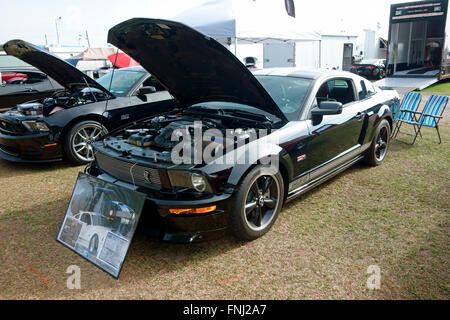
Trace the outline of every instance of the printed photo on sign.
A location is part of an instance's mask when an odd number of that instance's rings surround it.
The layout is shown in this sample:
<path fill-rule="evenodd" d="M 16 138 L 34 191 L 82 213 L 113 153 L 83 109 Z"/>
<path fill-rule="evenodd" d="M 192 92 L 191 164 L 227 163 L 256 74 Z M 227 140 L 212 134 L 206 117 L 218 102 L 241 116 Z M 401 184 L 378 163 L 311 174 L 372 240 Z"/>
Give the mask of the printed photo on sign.
<path fill-rule="evenodd" d="M 64 220 L 58 235 L 57 240 L 113 276 L 118 278 L 130 244 L 138 223 L 145 199 L 144 194 L 118 186 L 80 172 Z"/>

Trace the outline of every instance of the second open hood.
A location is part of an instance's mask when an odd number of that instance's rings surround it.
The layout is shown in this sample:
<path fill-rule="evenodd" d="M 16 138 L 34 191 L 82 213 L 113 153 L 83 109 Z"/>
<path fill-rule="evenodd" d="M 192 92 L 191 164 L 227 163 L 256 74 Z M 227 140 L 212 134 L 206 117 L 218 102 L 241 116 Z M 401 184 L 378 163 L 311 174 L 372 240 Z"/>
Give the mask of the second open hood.
<path fill-rule="evenodd" d="M 181 105 L 189 106 L 195 103 L 209 101 L 224 101 L 235 102 L 252 106 L 274 115 L 281 119 L 286 120 L 285 116 L 264 88 L 245 66 L 225 47 L 213 39 L 181 23 L 165 20 L 141 18 L 134 18 L 118 24 L 109 30 L 108 41 L 125 52 L 141 64 L 149 72 L 159 80 Z"/>
<path fill-rule="evenodd" d="M 77 89 L 77 88 L 89 86 L 100 90 L 113 96 L 110 92 L 93 79 L 86 75 L 77 68 L 49 52 L 23 40 L 10 40 L 3 45 L 5 52 L 9 55 L 14 56 L 21 60 L 26 62 L 45 73 L 65 88 L 72 91 Z"/>

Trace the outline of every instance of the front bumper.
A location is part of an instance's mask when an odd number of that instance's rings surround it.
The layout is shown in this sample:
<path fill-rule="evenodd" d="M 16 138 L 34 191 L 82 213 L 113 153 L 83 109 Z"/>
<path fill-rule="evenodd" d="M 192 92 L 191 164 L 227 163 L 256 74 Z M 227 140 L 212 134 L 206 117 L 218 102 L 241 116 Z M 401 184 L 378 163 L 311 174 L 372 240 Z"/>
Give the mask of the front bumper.
<path fill-rule="evenodd" d="M 43 133 L 28 135 L 7 135 L 0 133 L 0 158 L 8 161 L 17 162 L 33 163 L 52 162 L 61 160 L 61 147 L 59 143 L 54 142 L 50 133 Z"/>
<path fill-rule="evenodd" d="M 204 197 L 193 200 L 184 200 L 164 199 L 152 191 L 121 181 L 105 173 L 93 172 L 97 170 L 91 170 L 91 165 L 87 165 L 84 173 L 92 175 L 103 180 L 129 188 L 146 194 L 146 199 L 139 223 L 139 228 L 147 234 L 151 236 L 156 237 L 163 241 L 182 243 L 189 243 L 217 239 L 225 235 L 228 223 L 228 213 L 230 212 L 232 200 L 232 194 L 209 195 Z M 216 205 L 216 210 L 208 213 L 200 214 L 171 214 L 168 209 L 200 208 L 207 207 Z"/>

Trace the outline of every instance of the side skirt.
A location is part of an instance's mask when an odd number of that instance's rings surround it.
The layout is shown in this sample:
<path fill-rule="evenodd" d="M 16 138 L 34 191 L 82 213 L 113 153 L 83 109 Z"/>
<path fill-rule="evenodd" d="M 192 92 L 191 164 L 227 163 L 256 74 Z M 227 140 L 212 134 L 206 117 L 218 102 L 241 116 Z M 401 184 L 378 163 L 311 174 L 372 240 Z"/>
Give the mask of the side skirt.
<path fill-rule="evenodd" d="M 313 188 L 322 183 L 338 174 L 354 164 L 363 158 L 364 158 L 364 155 L 360 155 L 356 157 L 333 170 L 317 178 L 316 179 L 289 192 L 287 197 L 286 202 L 288 202 Z"/>

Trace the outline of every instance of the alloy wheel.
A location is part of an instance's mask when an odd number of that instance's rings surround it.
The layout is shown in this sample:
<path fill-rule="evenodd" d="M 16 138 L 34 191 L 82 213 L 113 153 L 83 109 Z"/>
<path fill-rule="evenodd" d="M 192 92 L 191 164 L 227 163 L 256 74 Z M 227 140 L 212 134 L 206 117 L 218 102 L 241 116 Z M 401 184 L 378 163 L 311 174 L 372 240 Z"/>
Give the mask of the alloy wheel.
<path fill-rule="evenodd" d="M 274 217 L 280 202 L 280 187 L 276 178 L 271 175 L 264 175 L 258 177 L 252 184 L 247 193 L 244 211 L 245 215 L 245 220 L 249 228 L 256 231 L 266 228 L 271 222 Z"/>
<path fill-rule="evenodd" d="M 384 158 L 386 154 L 388 146 L 388 142 L 389 136 L 388 131 L 386 127 L 382 127 L 380 130 L 376 140 L 375 149 L 375 156 L 378 161 L 382 161 Z"/>
<path fill-rule="evenodd" d="M 83 161 L 89 162 L 94 160 L 93 143 L 104 135 L 104 132 L 100 126 L 94 124 L 90 124 L 80 128 L 75 134 L 72 143 L 72 148 L 77 157 Z"/>

